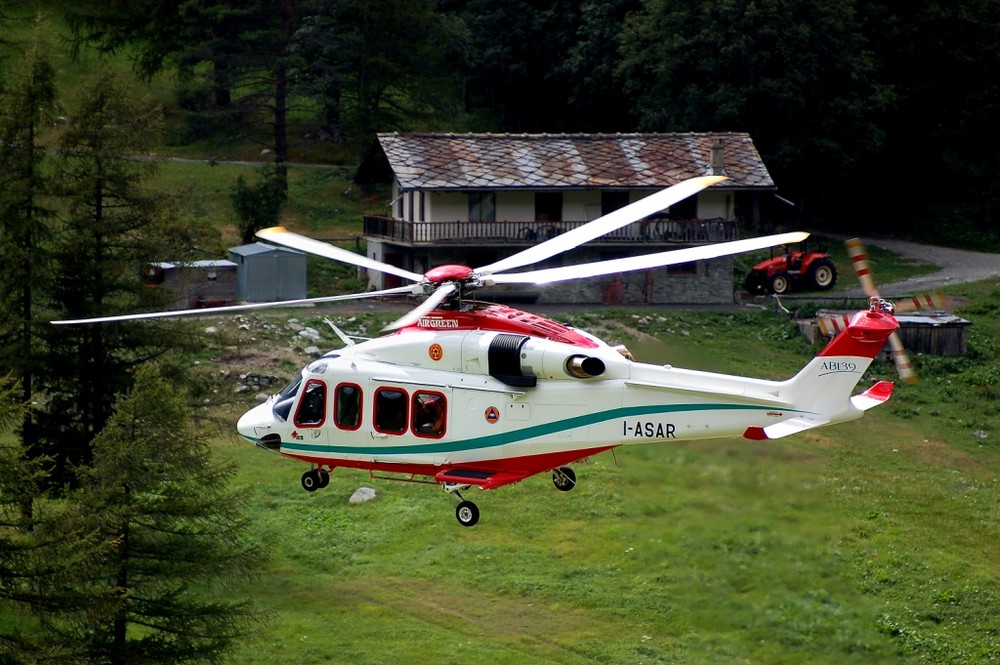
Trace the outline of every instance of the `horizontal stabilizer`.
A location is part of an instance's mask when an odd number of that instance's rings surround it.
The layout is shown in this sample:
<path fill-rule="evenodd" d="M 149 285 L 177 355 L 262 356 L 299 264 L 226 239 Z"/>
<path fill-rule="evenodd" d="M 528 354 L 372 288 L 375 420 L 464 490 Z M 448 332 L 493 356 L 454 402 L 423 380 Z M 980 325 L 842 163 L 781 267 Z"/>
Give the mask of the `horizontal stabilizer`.
<path fill-rule="evenodd" d="M 867 410 L 885 402 L 889 399 L 892 394 L 895 385 L 889 381 L 880 381 L 862 393 L 851 398 L 851 403 L 857 408 L 863 410 Z"/>
<path fill-rule="evenodd" d="M 742 436 L 751 440 L 765 440 L 782 438 L 791 435 L 810 429 L 822 426 L 830 423 L 829 419 L 819 419 L 804 417 L 796 417 L 764 427 L 748 427 Z"/>

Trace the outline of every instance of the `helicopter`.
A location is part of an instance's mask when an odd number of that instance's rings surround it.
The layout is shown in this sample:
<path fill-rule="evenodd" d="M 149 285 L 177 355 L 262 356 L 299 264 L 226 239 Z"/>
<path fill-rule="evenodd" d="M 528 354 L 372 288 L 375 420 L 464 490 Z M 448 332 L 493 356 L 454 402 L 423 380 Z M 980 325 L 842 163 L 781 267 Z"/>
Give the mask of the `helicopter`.
<path fill-rule="evenodd" d="M 841 333 L 789 380 L 773 381 L 637 362 L 625 348 L 611 345 L 587 331 L 505 305 L 478 301 L 471 294 L 493 284 L 543 284 L 705 260 L 805 240 L 807 232 L 791 232 L 592 263 L 516 272 L 662 210 L 726 178 L 706 175 L 681 182 L 574 229 L 485 266 L 441 265 L 421 275 L 278 227 L 258 231 L 260 240 L 409 280 L 413 285 L 356 294 L 192 310 L 111 316 L 53 323 L 79 324 L 205 314 L 361 298 L 418 295 L 425 299 L 386 327 L 378 337 L 358 342 L 338 330 L 344 345 L 309 363 L 285 388 L 240 416 L 235 429 L 250 443 L 309 465 L 300 482 L 307 492 L 325 488 L 337 467 L 367 470 L 373 478 L 437 484 L 458 500 L 454 516 L 463 527 L 479 523 L 480 508 L 462 492 L 497 489 L 548 472 L 556 489 L 569 492 L 578 482 L 571 464 L 627 444 L 664 443 L 737 436 L 760 442 L 855 419 L 890 398 L 894 383 L 883 380 L 852 396 L 866 369 L 898 327 L 891 303 L 872 295 L 868 309 L 855 314 Z"/>

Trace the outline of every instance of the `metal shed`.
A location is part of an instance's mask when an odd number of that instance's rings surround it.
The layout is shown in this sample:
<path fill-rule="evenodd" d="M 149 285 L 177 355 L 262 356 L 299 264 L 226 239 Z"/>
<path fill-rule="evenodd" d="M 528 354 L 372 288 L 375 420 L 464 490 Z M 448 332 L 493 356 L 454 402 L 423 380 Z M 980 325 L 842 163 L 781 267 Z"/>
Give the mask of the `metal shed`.
<path fill-rule="evenodd" d="M 263 243 L 253 243 L 229 249 L 229 260 L 237 264 L 237 288 L 239 299 L 246 302 L 268 302 L 306 298 L 307 256 L 300 252 Z"/>

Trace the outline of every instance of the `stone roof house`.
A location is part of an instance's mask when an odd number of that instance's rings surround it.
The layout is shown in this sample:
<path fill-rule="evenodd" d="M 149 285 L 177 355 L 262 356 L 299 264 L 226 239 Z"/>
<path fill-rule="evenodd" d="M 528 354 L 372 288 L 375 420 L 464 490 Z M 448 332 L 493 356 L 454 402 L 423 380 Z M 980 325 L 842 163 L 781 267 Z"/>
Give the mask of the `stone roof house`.
<path fill-rule="evenodd" d="M 392 182 L 391 199 L 385 215 L 366 215 L 364 229 L 369 257 L 420 273 L 442 264 L 484 265 L 597 218 L 642 197 L 692 177 L 714 174 L 726 175 L 728 179 L 659 214 L 637 222 L 532 268 L 551 267 L 638 255 L 739 238 L 740 222 L 759 222 L 761 197 L 771 197 L 776 187 L 747 133 L 606 134 L 583 135 L 523 134 L 388 134 L 378 135 L 380 150 L 373 162 L 384 180 Z M 478 292 L 486 299 L 558 303 L 652 304 L 733 302 L 732 258 L 526 289 L 513 286 Z M 371 274 L 374 288 L 398 285 L 392 276 Z"/>

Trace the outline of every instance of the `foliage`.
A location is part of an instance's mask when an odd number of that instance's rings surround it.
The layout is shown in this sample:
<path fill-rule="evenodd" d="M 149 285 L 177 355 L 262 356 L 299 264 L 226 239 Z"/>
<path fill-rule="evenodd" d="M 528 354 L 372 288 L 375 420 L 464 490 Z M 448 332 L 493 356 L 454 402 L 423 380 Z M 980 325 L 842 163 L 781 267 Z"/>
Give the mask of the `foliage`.
<path fill-rule="evenodd" d="M 249 602 L 210 592 L 210 588 L 255 577 L 264 558 L 250 536 L 246 496 L 229 488 L 233 467 L 213 462 L 206 443 L 191 422 L 184 398 L 149 365 L 138 370 L 134 389 L 118 401 L 112 418 L 95 440 L 93 465 L 82 471 L 80 488 L 68 496 L 64 510 L 41 530 L 42 539 L 49 534 L 75 534 L 57 572 L 39 583 L 46 601 L 28 604 L 41 623 L 41 642 L 68 658 L 85 662 L 146 663 L 215 662 L 257 626 L 264 616 Z"/>
<path fill-rule="evenodd" d="M 74 121 L 66 127 L 59 139 L 57 162 L 48 182 L 59 206 L 59 226 L 52 242 L 54 284 L 46 296 L 57 319 L 104 315 L 112 310 L 139 308 L 142 304 L 162 305 L 164 293 L 143 287 L 139 278 L 142 267 L 167 258 L 182 262 L 199 242 L 199 229 L 180 215 L 182 198 L 152 190 L 147 183 L 157 169 L 154 161 L 134 159 L 158 142 L 162 128 L 160 109 L 143 99 L 108 70 L 102 69 L 72 110 Z M 130 386 L 130 369 L 144 360 L 164 353 L 175 341 L 163 339 L 153 328 L 137 326 L 91 326 L 73 327 L 45 325 L 45 361 L 39 372 L 39 390 L 44 391 L 45 403 L 36 425 L 41 440 L 36 452 L 50 456 L 55 464 L 53 482 L 57 486 L 72 480 L 72 466 L 89 463 L 91 438 L 101 430 L 110 414 L 113 397 Z"/>
<path fill-rule="evenodd" d="M 256 231 L 275 225 L 280 221 L 282 209 L 288 198 L 285 181 L 274 166 L 266 165 L 259 171 L 259 181 L 255 184 L 249 184 L 242 175 L 238 176 L 230 198 L 234 210 L 240 221 L 237 226 L 243 244 L 254 243 Z"/>

